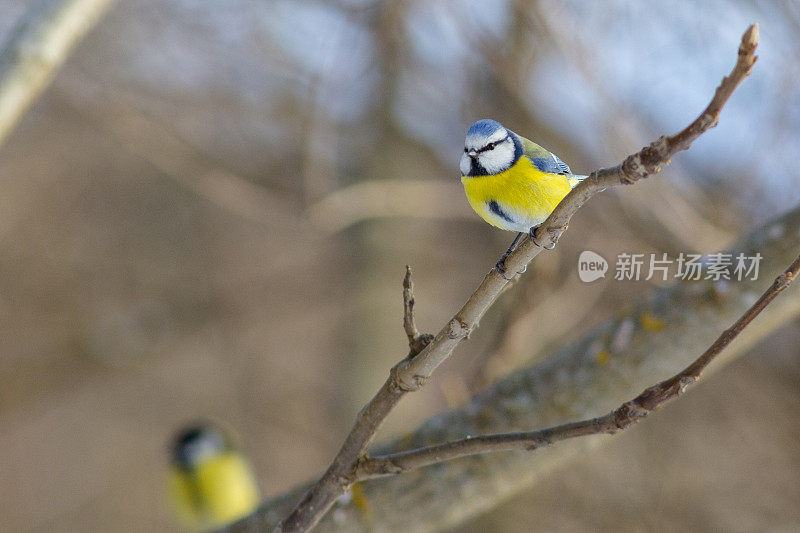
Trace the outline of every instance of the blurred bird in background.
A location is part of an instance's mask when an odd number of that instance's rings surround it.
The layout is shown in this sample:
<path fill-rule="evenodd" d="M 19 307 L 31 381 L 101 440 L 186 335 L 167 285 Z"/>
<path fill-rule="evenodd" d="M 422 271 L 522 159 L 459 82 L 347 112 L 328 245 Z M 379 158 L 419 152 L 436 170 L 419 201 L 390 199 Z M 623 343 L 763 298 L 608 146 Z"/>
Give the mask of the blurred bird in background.
<path fill-rule="evenodd" d="M 533 240 L 535 229 L 544 221 L 571 189 L 587 176 L 573 175 L 568 165 L 546 149 L 504 127 L 494 120 L 483 119 L 474 123 L 467 131 L 464 150 L 460 163 L 461 177 L 469 204 L 483 219 L 494 226 L 519 233 L 507 250 L 496 264 L 496 269 L 505 279 L 505 260 L 523 236 L 528 232 Z"/>
<path fill-rule="evenodd" d="M 170 494 L 175 513 L 183 526 L 191 531 L 202 531 L 219 527 L 248 515 L 256 509 L 260 501 L 260 494 L 251 466 L 245 456 L 235 448 L 229 435 L 220 428 L 207 423 L 188 426 L 176 435 L 172 447 L 172 465 L 169 483 Z"/>

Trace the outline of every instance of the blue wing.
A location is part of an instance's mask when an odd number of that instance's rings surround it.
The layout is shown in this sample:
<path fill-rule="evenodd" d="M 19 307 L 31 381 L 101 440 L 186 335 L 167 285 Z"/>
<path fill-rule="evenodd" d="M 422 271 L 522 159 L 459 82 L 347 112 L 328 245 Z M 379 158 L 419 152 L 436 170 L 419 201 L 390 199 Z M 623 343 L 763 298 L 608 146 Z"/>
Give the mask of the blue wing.
<path fill-rule="evenodd" d="M 568 165 L 558 158 L 558 157 L 551 153 L 550 157 L 542 158 L 543 157 L 532 158 L 533 163 L 539 171 L 556 174 L 568 175 L 572 173 Z"/>

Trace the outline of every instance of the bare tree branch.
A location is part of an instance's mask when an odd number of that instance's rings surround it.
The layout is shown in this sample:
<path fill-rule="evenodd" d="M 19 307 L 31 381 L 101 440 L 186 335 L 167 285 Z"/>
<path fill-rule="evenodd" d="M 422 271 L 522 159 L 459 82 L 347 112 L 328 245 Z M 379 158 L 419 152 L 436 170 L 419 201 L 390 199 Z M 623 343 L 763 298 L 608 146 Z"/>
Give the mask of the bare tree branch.
<path fill-rule="evenodd" d="M 422 352 L 412 358 L 403 360 L 392 369 L 389 377 L 375 396 L 360 412 L 352 429 L 327 471 L 299 503 L 292 513 L 276 527 L 280 531 L 307 531 L 313 527 L 355 480 L 354 474 L 379 426 L 405 393 L 417 391 L 477 325 L 480 319 L 501 293 L 507 282 L 498 272 L 492 270 L 465 304 Z M 505 261 L 508 272 L 521 272 L 542 249 L 552 248 L 566 229 L 571 218 L 578 209 L 596 193 L 620 184 L 632 184 L 660 171 L 673 155 L 688 148 L 697 137 L 717 124 L 721 110 L 735 89 L 750 73 L 756 59 L 755 52 L 758 42 L 758 28 L 753 24 L 745 33 L 739 48 L 737 62 L 731 74 L 723 79 L 709 105 L 693 123 L 674 136 L 662 137 L 637 153 L 629 156 L 620 165 L 594 172 L 566 196 L 537 231 L 534 240 L 525 239 Z"/>
<path fill-rule="evenodd" d="M 0 53 L 0 147 L 27 110 L 45 89 L 57 70 L 73 48 L 89 30 L 94 27 L 113 0 L 40 0 L 28 12 L 12 32 Z"/>
<path fill-rule="evenodd" d="M 685 369 L 672 377 L 648 388 L 638 396 L 603 416 L 539 430 L 472 437 L 398 453 L 364 459 L 358 465 L 355 475 L 356 481 L 408 472 L 421 467 L 471 455 L 508 450 L 534 450 L 563 440 L 595 434 L 613 434 L 634 424 L 665 403 L 676 398 L 691 384 L 698 380 L 702 372 L 744 329 L 775 297 L 789 286 L 800 270 L 800 256 L 798 256 L 761 296 L 730 328 L 726 329 L 708 349 Z"/>

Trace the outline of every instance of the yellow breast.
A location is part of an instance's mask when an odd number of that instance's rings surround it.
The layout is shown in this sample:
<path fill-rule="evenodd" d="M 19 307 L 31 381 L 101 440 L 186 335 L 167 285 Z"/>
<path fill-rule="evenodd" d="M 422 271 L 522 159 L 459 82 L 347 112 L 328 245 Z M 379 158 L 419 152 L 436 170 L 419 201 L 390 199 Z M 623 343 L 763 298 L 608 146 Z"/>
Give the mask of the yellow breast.
<path fill-rule="evenodd" d="M 171 497 L 177 513 L 186 528 L 195 531 L 217 528 L 247 515 L 254 511 L 260 500 L 259 491 L 250 466 L 240 453 L 229 452 L 199 464 L 191 470 L 173 468 L 170 478 Z"/>
<path fill-rule="evenodd" d="M 462 180 L 469 203 L 482 218 L 494 226 L 513 231 L 527 231 L 532 227 L 541 224 L 570 190 L 573 185 L 568 177 L 539 171 L 528 158 L 523 156 L 510 169 L 497 174 L 471 177 L 463 175 Z"/>

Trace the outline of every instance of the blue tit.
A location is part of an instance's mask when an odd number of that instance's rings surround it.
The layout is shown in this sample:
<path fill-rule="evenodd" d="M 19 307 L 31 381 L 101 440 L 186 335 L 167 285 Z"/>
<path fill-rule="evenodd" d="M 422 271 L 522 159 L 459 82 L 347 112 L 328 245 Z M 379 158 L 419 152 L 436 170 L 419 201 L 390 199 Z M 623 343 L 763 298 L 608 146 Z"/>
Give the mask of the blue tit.
<path fill-rule="evenodd" d="M 544 148 L 504 127 L 494 120 L 482 119 L 470 126 L 466 135 L 464 151 L 460 161 L 461 178 L 468 201 L 477 214 L 494 226 L 519 233 L 512 244 L 496 265 L 498 272 L 505 278 L 504 262 L 521 238 L 528 232 L 533 239 L 533 232 L 550 214 L 571 189 L 586 177 L 573 174 L 568 166 L 555 155 Z"/>
<path fill-rule="evenodd" d="M 172 463 L 169 481 L 170 494 L 175 513 L 183 526 L 191 531 L 201 531 L 215 529 L 251 514 L 257 508 L 260 501 L 260 494 L 251 466 L 247 460 L 233 445 L 228 435 L 219 428 L 206 424 L 187 427 L 177 435 L 172 446 Z"/>

